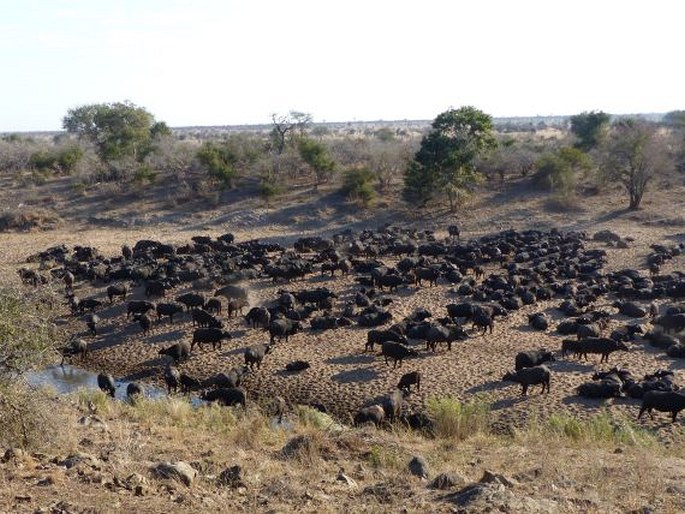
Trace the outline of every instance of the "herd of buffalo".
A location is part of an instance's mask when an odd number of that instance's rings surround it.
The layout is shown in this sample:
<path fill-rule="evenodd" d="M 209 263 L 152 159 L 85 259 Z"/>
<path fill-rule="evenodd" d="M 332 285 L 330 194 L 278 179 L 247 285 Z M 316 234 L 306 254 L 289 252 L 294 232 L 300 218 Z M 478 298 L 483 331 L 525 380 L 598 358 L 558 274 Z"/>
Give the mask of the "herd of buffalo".
<path fill-rule="evenodd" d="M 192 330 L 180 341 L 158 350 L 169 362 L 158 371 L 170 393 L 198 391 L 203 400 L 243 406 L 257 395 L 240 387 L 245 374 L 256 374 L 272 354 L 293 343 L 291 337 L 318 331 L 362 327 L 368 331 L 363 352 L 380 351 L 380 365 L 403 369 L 421 352 L 436 356 L 476 337 L 488 337 L 513 311 L 551 301 L 562 319 L 542 309 L 527 316 L 532 331 L 554 331 L 565 336 L 559 349 L 531 348 L 518 354 L 502 380 L 520 384 L 523 396 L 536 384 L 548 392 L 553 381 L 555 358 L 600 356 L 600 363 L 607 362 L 613 352 L 636 350 L 638 341 L 662 349 L 669 358 L 685 358 L 685 344 L 681 334 L 685 325 L 685 273 L 661 274 L 662 264 L 681 255 L 683 245 L 653 245 L 642 270 L 630 269 L 606 272 L 607 251 L 589 243 L 586 233 L 569 231 L 507 231 L 467 241 L 460 240 L 458 227 L 450 225 L 447 238 L 438 239 L 435 233 L 389 226 L 355 233 L 344 231 L 329 238 L 305 236 L 289 247 L 257 240 L 237 242 L 232 234 L 192 237 L 190 244 L 174 245 L 151 240 L 139 240 L 133 247 L 123 246 L 120 256 L 104 256 L 94 247 L 57 245 L 29 258 L 36 265 L 18 270 L 25 285 L 63 284 L 66 304 L 85 323 L 83 332 L 74 335 L 62 349 L 63 361 L 77 356 L 85 361 L 102 322 L 97 312 L 117 302 L 125 302 L 125 323 L 137 324 L 143 333 L 160 324 L 173 325 L 179 317 L 192 320 Z M 635 377 L 626 369 L 616 367 L 594 374 L 574 392 L 587 398 L 632 397 L 643 401 L 638 415 L 655 410 L 670 413 L 674 422 L 685 403 L 672 371 L 660 369 L 644 377 Z M 242 315 L 247 329 L 268 332 L 265 343 L 244 348 L 244 365 L 212 376 L 196 377 L 183 371 L 184 364 L 202 347 L 221 348 L 222 342 L 240 337 L 226 329 L 227 320 Z M 398 370 L 396 390 L 353 414 L 355 424 L 402 420 L 413 427 L 427 427 L 431 419 L 423 410 L 406 408 L 406 399 L 413 389 L 420 391 L 422 372 L 411 368 L 406 374 Z M 453 300 L 436 313 L 422 307 L 399 319 L 393 309 L 399 295 L 440 285 Z M 308 279 L 325 274 L 347 276 L 354 285 L 344 299 L 327 287 L 305 287 Z M 273 300 L 256 306 L 250 303 L 250 286 L 257 280 L 281 285 Z M 116 385 L 113 376 L 100 374 L 97 385 L 113 396 Z M 299 373 L 313 365 L 304 359 L 287 363 L 288 373 Z M 142 393 L 142 387 L 134 382 L 127 387 L 129 395 Z M 621 326 L 608 330 L 609 319 L 621 320 Z M 89 297 L 77 297 L 76 291 L 90 291 Z M 325 411 L 326 405 L 312 405 Z"/>

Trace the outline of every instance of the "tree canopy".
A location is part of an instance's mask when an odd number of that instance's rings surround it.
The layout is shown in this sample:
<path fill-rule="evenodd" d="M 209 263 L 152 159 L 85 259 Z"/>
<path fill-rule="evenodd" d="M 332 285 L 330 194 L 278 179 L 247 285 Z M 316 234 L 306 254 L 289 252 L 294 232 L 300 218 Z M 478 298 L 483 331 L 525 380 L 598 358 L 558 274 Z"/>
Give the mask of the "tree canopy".
<path fill-rule="evenodd" d="M 663 121 L 666 125 L 677 128 L 685 128 L 685 110 L 676 110 L 668 112 L 664 116 Z"/>
<path fill-rule="evenodd" d="M 571 130 L 578 140 L 575 146 L 584 151 L 588 151 L 598 146 L 601 142 L 609 126 L 610 118 L 608 114 L 601 111 L 586 111 L 571 117 Z"/>
<path fill-rule="evenodd" d="M 478 180 L 478 174 L 475 167 L 477 157 L 498 146 L 493 133 L 492 117 L 469 105 L 459 109 L 451 109 L 442 113 L 433 121 L 430 132 L 422 139 L 420 147 L 406 171 L 403 195 L 406 201 L 413 204 L 424 205 L 438 193 L 443 192 L 448 196 L 451 211 L 455 209 L 460 196 L 469 192 L 470 186 Z"/>
<path fill-rule="evenodd" d="M 91 104 L 70 109 L 63 119 L 63 127 L 69 132 L 77 135 L 88 140 L 94 144 L 98 156 L 105 162 L 109 162 L 128 157 L 140 162 L 151 150 L 153 138 L 157 135 L 169 134 L 169 130 L 164 122 L 155 122 L 154 116 L 144 108 L 127 101 L 124 102 Z"/>
<path fill-rule="evenodd" d="M 638 209 L 648 184 L 657 174 L 666 170 L 668 166 L 667 149 L 665 143 L 654 125 L 636 119 L 628 119 L 618 122 L 613 126 L 606 143 L 602 170 L 610 180 L 614 180 L 622 183 L 629 195 L 629 209 Z"/>

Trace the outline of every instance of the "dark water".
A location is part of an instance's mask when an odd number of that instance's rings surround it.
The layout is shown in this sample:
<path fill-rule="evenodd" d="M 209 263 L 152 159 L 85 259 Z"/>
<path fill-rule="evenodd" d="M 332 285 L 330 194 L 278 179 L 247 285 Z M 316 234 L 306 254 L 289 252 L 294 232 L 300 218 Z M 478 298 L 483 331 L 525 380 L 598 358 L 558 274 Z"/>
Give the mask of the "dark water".
<path fill-rule="evenodd" d="M 47 386 L 62 394 L 72 393 L 80 389 L 98 389 L 97 380 L 97 374 L 66 364 L 62 366 L 57 365 L 48 367 L 42 370 L 30 372 L 26 377 L 28 383 L 35 387 Z M 140 384 L 143 388 L 145 396 L 152 399 L 161 398 L 166 396 L 166 391 L 159 388 L 146 384 Z M 126 391 L 127 387 L 130 382 L 124 381 L 115 381 L 116 387 L 115 398 L 122 400 L 126 400 Z"/>
<path fill-rule="evenodd" d="M 29 384 L 35 387 L 49 387 L 61 394 L 73 393 L 81 389 L 87 389 L 98 390 L 97 374 L 80 368 L 65 364 L 64 366 L 54 365 L 41 370 L 28 373 L 25 378 Z M 139 383 L 143 388 L 145 397 L 152 399 L 164 398 L 168 395 L 165 390 L 146 384 Z M 130 381 L 115 381 L 116 389 L 114 397 L 122 401 L 127 401 L 126 389 Z M 271 423 L 273 427 L 279 427 L 290 431 L 293 427 L 291 422 L 284 420 L 280 423 L 274 418 Z M 189 399 L 192 406 L 197 407 L 207 403 L 194 395 Z"/>

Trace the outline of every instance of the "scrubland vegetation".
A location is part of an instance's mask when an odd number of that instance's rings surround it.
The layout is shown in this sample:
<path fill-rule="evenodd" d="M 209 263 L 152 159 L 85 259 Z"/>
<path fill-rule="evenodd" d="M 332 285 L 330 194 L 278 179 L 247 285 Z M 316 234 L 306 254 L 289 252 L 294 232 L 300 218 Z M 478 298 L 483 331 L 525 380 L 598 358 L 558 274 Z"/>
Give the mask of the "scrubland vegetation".
<path fill-rule="evenodd" d="M 111 194 L 144 196 L 161 183 L 170 206 L 196 202 L 220 203 L 228 190 L 259 198 L 272 207 L 293 188 L 311 187 L 313 196 L 322 186 L 326 192 L 337 191 L 351 202 L 365 208 L 402 199 L 409 208 L 456 211 L 475 193 L 526 180 L 527 186 L 550 198 L 550 208 L 577 209 L 586 195 L 598 195 L 620 185 L 625 190 L 627 207 L 637 210 L 646 191 L 669 180 L 677 180 L 683 164 L 685 130 L 679 110 L 669 113 L 658 122 L 636 117 L 613 117 L 603 112 L 586 112 L 549 124 L 494 122 L 490 116 L 470 106 L 441 113 L 430 125 L 413 123 L 315 124 L 311 115 L 298 112 L 274 116 L 270 125 L 239 130 L 205 129 L 171 129 L 143 108 L 127 103 L 88 105 L 73 109 L 63 118 L 66 131 L 52 136 L 5 134 L 0 142 L 0 170 L 17 185 L 36 186 L 59 179 L 75 194 L 87 195 L 104 187 Z M 4 223 L 13 223 L 6 211 Z M 17 227 L 28 222 L 16 220 Z"/>

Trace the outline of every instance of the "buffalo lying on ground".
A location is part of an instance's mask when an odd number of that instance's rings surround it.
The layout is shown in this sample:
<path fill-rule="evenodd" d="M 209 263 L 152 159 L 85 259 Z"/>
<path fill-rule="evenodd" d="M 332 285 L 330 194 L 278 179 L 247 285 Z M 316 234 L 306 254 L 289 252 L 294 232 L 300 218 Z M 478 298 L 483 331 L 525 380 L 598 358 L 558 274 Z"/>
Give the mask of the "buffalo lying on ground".
<path fill-rule="evenodd" d="M 298 360 L 287 363 L 285 367 L 286 371 L 292 372 L 296 372 L 303 371 L 311 367 L 310 363 L 306 361 L 301 360 Z"/>
<path fill-rule="evenodd" d="M 553 353 L 544 349 L 539 349 L 541 350 L 520 352 L 515 356 L 515 370 L 517 371 L 521 369 L 537 366 L 549 361 L 555 361 Z"/>
<path fill-rule="evenodd" d="M 381 405 L 374 405 L 372 406 L 363 408 L 358 411 L 354 418 L 354 425 L 359 426 L 363 424 L 371 422 L 378 428 L 385 418 L 385 411 Z"/>
<path fill-rule="evenodd" d="M 186 342 L 182 342 L 180 343 L 176 343 L 166 348 L 159 350 L 158 355 L 165 355 L 173 359 L 173 361 L 177 364 L 182 360 L 184 360 L 188 358 L 190 354 L 191 350 L 190 344 Z"/>

